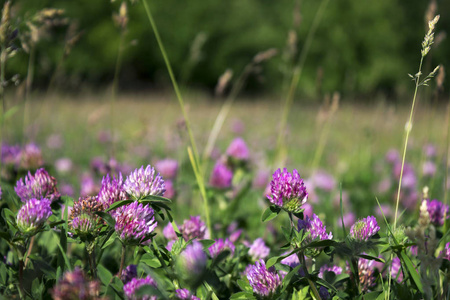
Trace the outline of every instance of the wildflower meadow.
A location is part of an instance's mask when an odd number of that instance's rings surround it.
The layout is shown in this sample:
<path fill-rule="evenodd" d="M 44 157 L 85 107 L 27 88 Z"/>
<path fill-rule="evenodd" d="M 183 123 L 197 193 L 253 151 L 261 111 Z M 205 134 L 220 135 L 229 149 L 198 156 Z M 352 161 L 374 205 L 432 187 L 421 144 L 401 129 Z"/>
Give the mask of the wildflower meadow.
<path fill-rule="evenodd" d="M 380 100 L 370 106 L 342 100 L 349 94 L 328 93 L 320 106 L 298 100 L 297 87 L 303 78 L 321 26 L 333 20 L 327 13 L 333 1 L 317 1 L 312 21 L 298 44 L 296 30 L 289 31 L 288 44 L 256 52 L 237 77 L 228 69 L 217 80 L 213 98 L 187 85 L 201 60 L 201 49 L 207 35 L 197 35 L 181 73 L 170 57 L 175 51 L 165 28 L 154 19 L 153 0 L 112 1 L 112 23 L 116 29 L 116 47 L 103 55 L 115 57 L 113 72 L 110 87 L 73 97 L 65 81 L 78 63 L 96 66 L 95 59 L 83 61 L 76 47 L 90 27 L 78 31 L 62 8 L 42 8 L 22 14 L 27 2 L 2 0 L 0 43 L 1 156 L 0 161 L 0 299 L 134 299 L 450 299 L 449 171 L 450 108 L 443 100 L 444 65 L 431 57 L 440 41 L 439 26 L 450 17 L 438 14 L 436 1 L 431 1 L 426 13 L 426 27 L 417 43 L 417 65 L 403 73 L 410 84 L 405 103 L 392 105 Z M 147 38 L 158 51 L 147 55 L 157 56 L 169 81 L 163 91 L 121 94 L 121 73 L 131 74 L 127 52 L 140 47 L 140 43 L 128 41 L 128 35 L 144 27 L 150 30 Z M 252 80 L 261 79 L 265 65 L 281 55 L 279 95 L 259 102 L 251 97 Z M 61 28 L 68 28 L 63 47 L 56 56 L 60 58 L 51 77 L 39 77 L 51 63 L 42 58 L 40 43 L 61 36 Z M 293 19 L 300 23 L 301 9 L 295 6 Z M 72 50 L 79 61 L 71 61 Z"/>

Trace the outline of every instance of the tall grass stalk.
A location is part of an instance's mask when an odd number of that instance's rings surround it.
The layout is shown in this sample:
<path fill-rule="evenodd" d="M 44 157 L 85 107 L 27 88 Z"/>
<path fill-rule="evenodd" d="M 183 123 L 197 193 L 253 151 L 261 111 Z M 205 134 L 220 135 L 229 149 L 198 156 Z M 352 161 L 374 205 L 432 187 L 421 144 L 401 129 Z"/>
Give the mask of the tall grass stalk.
<path fill-rule="evenodd" d="M 406 123 L 405 128 L 406 133 L 405 138 L 403 150 L 401 169 L 398 188 L 397 192 L 396 205 L 394 217 L 394 223 L 393 228 L 395 231 L 396 228 L 401 189 L 404 166 L 409 136 L 412 129 L 413 121 L 414 110 L 419 86 L 426 85 L 429 80 L 435 75 L 439 68 L 439 66 L 437 67 L 428 75 L 421 82 L 422 67 L 424 59 L 429 52 L 433 43 L 434 39 L 434 28 L 439 19 L 439 14 L 434 19 L 429 22 L 429 30 L 425 36 L 424 40 L 422 43 L 421 57 L 419 66 L 418 71 L 414 76 L 410 74 L 409 75 L 415 82 L 415 89 L 408 122 Z"/>
<path fill-rule="evenodd" d="M 202 157 L 204 162 L 210 156 L 218 136 L 225 120 L 228 115 L 231 108 L 237 96 L 242 89 L 249 75 L 253 72 L 255 67 L 262 62 L 274 56 L 278 52 L 274 49 L 269 49 L 265 51 L 260 53 L 259 53 L 253 58 L 251 62 L 247 64 L 243 71 L 233 85 L 231 92 L 222 106 L 216 118 L 212 129 L 208 138 L 206 146 Z"/>
<path fill-rule="evenodd" d="M 285 145 L 285 132 L 287 124 L 287 120 L 292 104 L 294 96 L 296 91 L 309 50 L 317 29 L 318 25 L 319 25 L 329 1 L 330 0 L 322 0 L 322 1 L 316 13 L 312 24 L 307 36 L 305 43 L 303 47 L 297 63 L 294 69 L 292 78 L 286 99 L 283 107 L 278 136 L 277 143 L 275 162 L 278 163 L 283 163 L 286 152 Z"/>
<path fill-rule="evenodd" d="M 25 95 L 23 105 L 23 133 L 22 137 L 24 138 L 25 137 L 29 119 L 30 119 L 29 112 L 29 107 L 28 103 L 30 99 L 30 95 L 32 87 L 33 79 L 34 75 L 35 49 L 35 45 L 33 44 L 30 48 L 27 73 L 25 88 Z"/>
<path fill-rule="evenodd" d="M 4 89 L 5 81 L 5 76 L 6 56 L 7 58 L 6 50 L 4 45 L 1 46 L 0 59 L 0 99 L 1 103 L 0 124 L 0 145 L 1 145 L 3 141 L 4 128 L 5 110 L 6 112 L 5 93 Z M 0 158 L 0 175 L 2 172 L 2 163 Z M 1 182 L 1 175 L 0 177 L 0 184 Z"/>
<path fill-rule="evenodd" d="M 141 0 L 145 9 L 148 18 L 150 23 L 165 63 L 177 98 L 183 115 L 190 140 L 191 146 L 192 158 L 190 157 L 192 166 L 195 172 L 197 169 L 196 175 L 196 179 L 202 196 L 204 201 L 204 206 L 207 222 L 207 226 L 210 233 L 212 234 L 208 205 L 208 201 L 204 184 L 203 174 L 201 172 L 200 164 L 197 147 L 195 141 L 185 107 L 183 99 L 181 94 L 169 60 L 167 55 L 163 44 L 149 7 L 146 0 Z"/>
<path fill-rule="evenodd" d="M 126 3 L 122 2 L 119 12 L 119 14 L 117 17 L 120 28 L 120 33 L 118 51 L 115 68 L 113 81 L 112 86 L 112 91 L 110 105 L 110 111 L 111 115 L 110 117 L 111 139 L 111 143 L 110 156 L 115 157 L 116 139 L 115 113 L 115 103 L 117 98 L 119 77 L 121 67 L 122 63 L 123 49 L 123 44 L 126 31 L 127 19 L 128 21 Z"/>
<path fill-rule="evenodd" d="M 448 156 L 450 145 L 450 103 L 447 107 L 446 126 L 446 150 L 444 156 L 445 165 L 444 182 L 444 204 L 448 205 L 448 188 L 447 184 L 448 176 L 449 161 Z M 444 236 L 447 234 L 448 228 L 448 222 L 444 222 L 444 226 L 443 230 Z M 444 210 L 444 220 L 448 219 L 447 218 L 447 210 Z"/>

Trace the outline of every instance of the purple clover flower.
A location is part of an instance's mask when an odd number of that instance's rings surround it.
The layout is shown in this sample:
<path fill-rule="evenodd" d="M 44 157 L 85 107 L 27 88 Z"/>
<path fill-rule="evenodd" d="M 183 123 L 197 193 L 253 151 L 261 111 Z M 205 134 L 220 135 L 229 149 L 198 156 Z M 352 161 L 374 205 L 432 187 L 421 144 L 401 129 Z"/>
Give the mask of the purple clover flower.
<path fill-rule="evenodd" d="M 165 159 L 158 161 L 155 165 L 156 168 L 165 179 L 175 179 L 177 175 L 178 171 L 178 161 L 173 159 Z"/>
<path fill-rule="evenodd" d="M 306 235 L 307 234 L 308 235 L 305 239 L 306 242 L 309 243 L 316 239 L 323 240 L 332 239 L 333 237 L 332 233 L 327 234 L 326 231 L 326 227 L 315 213 L 312 218 L 307 217 L 306 215 L 305 220 L 298 219 L 298 229 L 299 231 L 303 229 Z"/>
<path fill-rule="evenodd" d="M 176 192 L 172 180 L 165 180 L 165 187 L 166 191 L 165 192 L 165 196 L 166 198 L 171 199 L 175 197 Z"/>
<path fill-rule="evenodd" d="M 62 279 L 57 283 L 51 292 L 53 299 L 58 300 L 81 299 L 99 299 L 100 286 L 100 282 L 96 280 L 88 281 L 82 270 L 77 267 L 71 272 L 65 272 Z"/>
<path fill-rule="evenodd" d="M 178 289 L 175 291 L 175 295 L 176 299 L 183 300 L 199 300 L 201 299 L 192 294 L 189 290 L 185 289 Z"/>
<path fill-rule="evenodd" d="M 391 271 L 391 276 L 392 278 L 397 280 L 398 283 L 401 283 L 403 280 L 403 274 L 401 268 L 401 262 L 399 258 L 397 257 L 396 257 L 392 260 Z"/>
<path fill-rule="evenodd" d="M 359 258 L 358 262 L 359 280 L 363 292 L 367 292 L 370 288 L 374 286 L 375 282 L 376 279 L 374 274 L 375 272 L 375 261 L 373 260 L 368 260 L 363 258 Z"/>
<path fill-rule="evenodd" d="M 209 183 L 212 186 L 216 188 L 222 189 L 229 188 L 231 185 L 233 174 L 231 170 L 224 164 L 219 161 L 215 164 L 215 165 L 212 171 Z"/>
<path fill-rule="evenodd" d="M 156 296 L 152 296 L 146 295 L 142 297 L 138 297 L 134 294 L 143 286 L 148 285 L 157 288 L 157 284 L 155 280 L 149 275 L 147 277 L 139 279 L 137 278 L 132 278 L 129 282 L 125 284 L 123 288 L 125 295 L 128 300 L 156 300 L 157 298 Z"/>
<path fill-rule="evenodd" d="M 266 246 L 265 241 L 261 238 L 257 238 L 249 248 L 248 254 L 251 256 L 252 260 L 256 261 L 260 259 L 264 259 L 268 256 L 270 252 L 270 248 Z"/>
<path fill-rule="evenodd" d="M 203 239 L 207 237 L 207 229 L 205 224 L 200 218 L 200 216 L 191 216 L 189 220 L 184 220 L 183 224 L 180 228 L 180 232 L 182 235 L 185 241 L 188 241 L 192 239 Z"/>
<path fill-rule="evenodd" d="M 222 239 L 216 239 L 214 244 L 213 245 L 209 247 L 209 250 L 211 257 L 215 258 L 216 257 L 223 251 L 225 250 L 229 250 L 231 252 L 231 256 L 234 256 L 235 246 L 228 238 L 224 240 Z"/>
<path fill-rule="evenodd" d="M 20 162 L 21 153 L 21 149 L 20 146 L 16 145 L 12 145 L 2 144 L 1 149 L 1 162 L 6 165 L 10 165 L 17 166 Z"/>
<path fill-rule="evenodd" d="M 128 266 L 122 271 L 121 278 L 122 282 L 125 284 L 126 284 L 132 280 L 133 278 L 137 278 L 137 265 L 132 264 Z"/>
<path fill-rule="evenodd" d="M 106 177 L 103 177 L 100 190 L 98 196 L 98 201 L 103 204 L 105 209 L 109 208 L 109 206 L 115 202 L 127 199 L 126 194 L 123 188 L 123 181 L 122 174 L 119 173 L 118 177 L 113 176 L 113 179 L 107 173 Z"/>
<path fill-rule="evenodd" d="M 330 267 L 331 266 L 323 265 L 319 270 L 319 272 L 318 277 L 324 279 L 326 272 L 332 272 L 336 274 L 334 275 L 338 275 L 342 273 L 342 268 L 338 266 L 334 265 Z"/>
<path fill-rule="evenodd" d="M 41 150 L 36 144 L 31 143 L 26 145 L 25 146 L 21 153 L 21 157 L 20 164 L 21 168 L 26 169 L 35 169 L 41 167 L 43 164 L 43 160 Z"/>
<path fill-rule="evenodd" d="M 444 215 L 446 215 L 447 220 L 450 216 L 449 215 L 449 206 L 435 199 L 431 201 L 427 200 L 427 207 L 430 218 L 431 223 L 437 226 L 442 226 L 444 223 Z"/>
<path fill-rule="evenodd" d="M 301 264 L 300 263 L 298 256 L 295 253 L 285 258 L 280 261 L 281 263 L 282 264 L 290 266 L 292 268 L 294 268 Z M 288 252 L 284 253 L 281 255 L 286 255 Z"/>
<path fill-rule="evenodd" d="M 356 240 L 361 241 L 367 241 L 379 231 L 380 229 L 374 216 L 369 216 L 367 217 L 357 221 L 350 229 L 350 237 Z"/>
<path fill-rule="evenodd" d="M 194 240 L 191 244 L 187 245 L 184 251 L 179 256 L 180 261 L 179 262 L 181 266 L 183 271 L 190 276 L 194 275 L 198 275 L 202 274 L 206 267 L 207 257 L 203 249 L 202 244 Z"/>
<path fill-rule="evenodd" d="M 69 230 L 74 233 L 80 236 L 83 240 L 91 238 L 96 236 L 96 234 L 100 231 L 100 227 L 104 222 L 96 213 L 104 210 L 103 204 L 98 201 L 98 197 L 94 196 L 84 196 L 86 197 L 81 197 L 76 201 L 74 202 L 69 219 Z"/>
<path fill-rule="evenodd" d="M 242 138 L 238 137 L 233 140 L 227 149 L 226 154 L 230 157 L 235 158 L 233 159 L 245 161 L 249 159 L 249 151 L 247 146 L 245 142 Z"/>
<path fill-rule="evenodd" d="M 50 206 L 51 202 L 50 200 L 45 198 L 40 200 L 33 198 L 25 203 L 21 208 L 18 213 L 16 219 L 17 224 L 20 230 L 24 233 L 33 233 L 41 227 L 52 214 L 52 211 Z"/>
<path fill-rule="evenodd" d="M 330 299 L 331 297 L 330 293 L 329 292 L 324 286 L 320 286 L 319 290 L 319 294 L 321 298 L 321 299 L 326 300 Z"/>
<path fill-rule="evenodd" d="M 154 210 L 150 206 L 141 204 L 136 201 L 128 205 L 120 207 L 116 210 L 114 217 L 116 222 L 115 229 L 121 240 L 127 244 L 139 244 L 153 232 L 157 225 L 154 214 Z"/>
<path fill-rule="evenodd" d="M 444 259 L 450 260 L 450 242 L 446 244 L 442 254 Z"/>
<path fill-rule="evenodd" d="M 164 226 L 163 233 L 164 237 L 168 240 L 174 240 L 178 239 L 178 237 L 173 227 L 172 223 L 169 222 L 165 227 Z"/>
<path fill-rule="evenodd" d="M 274 267 L 267 269 L 264 261 L 265 260 L 261 259 L 253 265 L 248 266 L 246 270 L 246 275 L 253 290 L 253 292 L 259 296 L 266 297 L 270 297 L 274 295 L 276 291 L 281 285 L 281 280 Z"/>
<path fill-rule="evenodd" d="M 143 165 L 140 169 L 137 169 L 133 172 L 127 177 L 123 186 L 124 190 L 134 199 L 137 200 L 142 199 L 150 195 L 163 196 L 165 191 L 165 184 L 163 179 L 155 170 L 152 166 L 149 165 L 144 169 Z"/>
<path fill-rule="evenodd" d="M 33 198 L 39 199 L 46 198 L 52 201 L 56 200 L 61 196 L 56 187 L 57 182 L 55 178 L 49 175 L 45 169 L 42 168 L 37 170 L 33 177 L 29 171 L 24 182 L 21 178 L 16 184 L 15 191 L 23 203 Z"/>
<path fill-rule="evenodd" d="M 270 201 L 270 202 L 284 209 L 289 212 L 298 212 L 303 204 L 307 201 L 308 194 L 305 187 L 304 183 L 297 170 L 295 168 L 292 173 L 289 173 L 285 167 L 282 172 L 279 168 L 273 175 L 273 179 L 270 183 L 271 194 L 266 196 Z"/>
<path fill-rule="evenodd" d="M 86 173 L 82 175 L 81 182 L 81 186 L 80 195 L 83 196 L 91 196 L 98 195 L 99 189 L 99 187 L 95 182 L 91 174 L 87 173 Z"/>

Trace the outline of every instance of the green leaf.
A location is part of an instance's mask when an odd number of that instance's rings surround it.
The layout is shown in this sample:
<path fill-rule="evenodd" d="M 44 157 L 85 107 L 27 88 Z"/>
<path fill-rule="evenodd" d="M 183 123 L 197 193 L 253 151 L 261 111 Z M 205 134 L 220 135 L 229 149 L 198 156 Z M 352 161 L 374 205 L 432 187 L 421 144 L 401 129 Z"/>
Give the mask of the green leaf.
<path fill-rule="evenodd" d="M 285 276 L 283 280 L 283 287 L 282 291 L 283 293 L 286 289 L 291 283 L 292 282 L 290 282 L 293 276 L 297 274 L 299 270 L 302 266 L 300 265 L 298 265 Z"/>
<path fill-rule="evenodd" d="M 253 290 L 250 284 L 248 279 L 245 276 L 244 279 L 239 279 L 238 278 L 237 283 L 241 289 L 245 292 L 250 292 L 251 294 Z"/>
<path fill-rule="evenodd" d="M 287 257 L 297 252 L 299 252 L 299 249 L 298 249 L 284 255 L 271 257 L 266 263 L 266 267 L 269 268 L 282 260 Z"/>
<path fill-rule="evenodd" d="M 419 274 L 417 272 L 408 256 L 406 255 L 405 250 L 402 250 L 399 254 L 399 258 L 403 261 L 407 268 L 408 272 L 413 280 L 419 291 L 423 294 L 423 287 L 420 278 Z"/>
<path fill-rule="evenodd" d="M 169 199 L 161 196 L 152 195 L 150 195 L 140 200 L 139 199 L 139 203 L 148 204 L 146 203 L 158 202 L 171 203 L 173 202 Z"/>
<path fill-rule="evenodd" d="M 264 212 L 261 219 L 263 223 L 264 222 L 268 221 L 274 218 L 280 213 L 281 210 L 282 209 L 274 205 L 272 205 L 268 207 Z"/>
<path fill-rule="evenodd" d="M 3 262 L 1 263 L 0 264 L 0 279 L 3 286 L 6 286 L 7 280 L 7 270 L 6 266 Z"/>
<path fill-rule="evenodd" d="M 102 283 L 106 286 L 110 283 L 112 278 L 113 278 L 113 274 L 101 264 L 100 263 L 97 267 L 97 273 L 99 278 Z"/>
<path fill-rule="evenodd" d="M 369 260 L 373 260 L 378 262 L 385 263 L 384 259 L 370 255 L 366 254 L 360 254 L 356 256 Z"/>
<path fill-rule="evenodd" d="M 148 285 L 143 285 L 145 286 L 141 286 L 135 293 L 135 295 L 139 300 L 142 296 L 149 295 L 156 296 L 161 299 L 165 299 L 165 298 L 159 290 L 152 286 Z"/>
<path fill-rule="evenodd" d="M 371 292 L 364 294 L 364 300 L 375 300 L 379 297 L 382 292 L 383 291 L 375 291 Z"/>
<path fill-rule="evenodd" d="M 322 240 L 318 241 L 314 241 L 307 245 L 305 248 L 312 248 L 327 247 L 334 246 L 338 244 L 338 242 L 331 240 Z"/>
<path fill-rule="evenodd" d="M 0 238 L 1 238 L 8 242 L 9 243 L 10 243 L 11 237 L 9 233 L 7 232 L 0 232 Z"/>
<path fill-rule="evenodd" d="M 65 263 L 65 267 L 69 270 L 72 271 L 71 265 L 69 260 L 67 256 L 65 251 L 63 249 L 60 243 L 58 242 L 57 244 L 60 250 L 60 252 L 62 256 Z"/>
<path fill-rule="evenodd" d="M 316 282 L 321 285 L 327 288 L 332 290 L 336 293 L 339 291 L 332 285 L 326 281 L 320 278 L 318 278 Z"/>
<path fill-rule="evenodd" d="M 110 205 L 110 207 L 104 212 L 108 212 L 118 208 L 122 206 L 128 205 L 129 204 L 135 201 L 131 200 L 122 200 L 120 201 L 114 202 L 114 203 Z"/>
<path fill-rule="evenodd" d="M 58 220 L 60 221 L 51 222 L 49 225 L 50 228 L 56 227 L 58 225 L 63 224 L 66 222 L 63 220 Z"/>
<path fill-rule="evenodd" d="M 10 209 L 6 208 L 2 208 L 2 214 L 5 220 L 6 220 L 12 224 L 15 225 L 15 215 Z"/>
<path fill-rule="evenodd" d="M 110 227 L 114 228 L 115 226 L 115 221 L 113 217 L 109 214 L 105 212 L 101 211 L 97 212 L 94 213 L 96 214 L 106 221 L 106 222 Z"/>
<path fill-rule="evenodd" d="M 140 262 L 144 263 L 150 267 L 153 268 L 158 268 L 162 266 L 162 265 L 158 258 L 153 255 L 149 254 L 150 253 L 146 253 L 141 257 Z"/>
<path fill-rule="evenodd" d="M 254 295 L 253 297 L 253 293 L 247 292 L 239 292 L 232 295 L 231 295 L 230 299 L 236 300 L 239 299 L 251 299 L 253 300 L 257 298 Z"/>
<path fill-rule="evenodd" d="M 228 249 L 221 251 L 213 260 L 211 266 L 211 268 L 213 268 L 228 257 L 231 253 Z"/>
<path fill-rule="evenodd" d="M 214 240 L 205 239 L 198 241 L 202 244 L 203 248 L 208 248 L 214 244 L 215 242 Z"/>
<path fill-rule="evenodd" d="M 114 243 L 117 237 L 117 235 L 115 231 L 114 231 L 106 241 L 101 248 L 102 249 L 103 249 L 109 246 Z"/>

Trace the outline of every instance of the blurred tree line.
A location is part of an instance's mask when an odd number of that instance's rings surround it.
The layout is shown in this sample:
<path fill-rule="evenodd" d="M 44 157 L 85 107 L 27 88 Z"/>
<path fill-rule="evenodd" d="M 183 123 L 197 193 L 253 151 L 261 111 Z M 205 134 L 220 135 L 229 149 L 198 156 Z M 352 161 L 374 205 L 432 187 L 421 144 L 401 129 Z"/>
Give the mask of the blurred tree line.
<path fill-rule="evenodd" d="M 258 66 L 248 79 L 245 90 L 250 93 L 282 93 L 291 76 L 318 8 L 322 0 L 207 0 L 163 0 L 147 0 L 150 6 L 176 75 L 183 85 L 213 91 L 221 74 L 229 68 L 236 79 L 257 53 L 272 48 L 279 50 L 277 55 Z M 381 94 L 393 99 L 410 93 L 412 86 L 406 73 L 417 73 L 422 39 L 426 30 L 426 13 L 433 14 L 429 1 L 417 0 L 359 0 L 331 0 L 318 27 L 305 63 L 298 90 L 301 95 L 316 97 L 328 92 L 339 91 L 347 95 L 364 96 Z M 105 87 L 111 84 L 116 67 L 122 30 L 117 20 L 122 1 L 93 0 L 14 0 L 12 12 L 19 31 L 18 52 L 7 64 L 8 75 L 19 74 L 23 82 L 33 66 L 33 87 L 43 89 L 51 87 L 59 90 Z M 123 29 L 122 52 L 119 85 L 121 90 L 146 89 L 168 85 L 169 81 L 163 60 L 141 2 L 127 2 L 126 23 Z M 436 43 L 430 60 L 424 63 L 428 70 L 441 63 L 450 70 L 450 45 L 444 34 L 450 26 L 450 2 L 442 1 L 430 1 L 436 4 L 435 14 L 442 14 L 437 26 Z M 32 28 L 34 15 L 43 8 L 55 8 L 65 10 L 51 26 Z"/>

